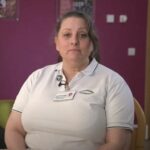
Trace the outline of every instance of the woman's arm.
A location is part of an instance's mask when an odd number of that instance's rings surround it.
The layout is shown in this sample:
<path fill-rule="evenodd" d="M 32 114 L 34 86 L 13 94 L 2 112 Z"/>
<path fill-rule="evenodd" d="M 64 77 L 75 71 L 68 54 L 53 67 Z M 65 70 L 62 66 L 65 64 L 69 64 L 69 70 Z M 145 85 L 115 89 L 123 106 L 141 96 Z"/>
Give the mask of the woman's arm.
<path fill-rule="evenodd" d="M 129 150 L 131 139 L 131 134 L 132 132 L 130 130 L 118 128 L 117 127 L 115 128 L 108 128 L 107 130 L 106 139 L 106 143 L 99 148 L 98 150 Z"/>
<path fill-rule="evenodd" d="M 26 150 L 25 138 L 25 134 L 26 134 L 23 128 L 21 121 L 21 113 L 16 111 L 12 111 L 9 117 L 6 125 L 5 134 L 5 141 L 6 145 L 9 150 Z"/>

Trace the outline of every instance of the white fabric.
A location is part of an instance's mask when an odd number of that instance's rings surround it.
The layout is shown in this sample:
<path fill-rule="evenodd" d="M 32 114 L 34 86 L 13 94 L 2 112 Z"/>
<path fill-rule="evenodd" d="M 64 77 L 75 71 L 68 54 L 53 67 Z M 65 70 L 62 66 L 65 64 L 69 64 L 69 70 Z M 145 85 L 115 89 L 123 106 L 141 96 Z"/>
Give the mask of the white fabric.
<path fill-rule="evenodd" d="M 54 101 L 55 96 L 65 87 L 63 86 L 58 86 L 59 82 L 56 78 L 58 74 L 62 74 L 62 63 L 47 66 L 32 73 L 24 84 L 19 93 L 16 99 L 15 103 L 13 107 L 14 110 L 22 112 L 22 121 L 24 129 L 27 131 L 26 140 L 27 145 L 32 149 L 51 150 L 96 150 L 102 143 L 103 145 L 107 126 L 108 127 L 119 127 L 133 129 L 133 118 L 134 114 L 133 103 L 133 99 L 132 94 L 128 86 L 124 80 L 115 72 L 100 64 L 94 59 L 87 68 L 76 75 L 69 84 L 70 91 L 75 90 L 76 94 L 72 100 L 65 100 L 58 102 Z"/>

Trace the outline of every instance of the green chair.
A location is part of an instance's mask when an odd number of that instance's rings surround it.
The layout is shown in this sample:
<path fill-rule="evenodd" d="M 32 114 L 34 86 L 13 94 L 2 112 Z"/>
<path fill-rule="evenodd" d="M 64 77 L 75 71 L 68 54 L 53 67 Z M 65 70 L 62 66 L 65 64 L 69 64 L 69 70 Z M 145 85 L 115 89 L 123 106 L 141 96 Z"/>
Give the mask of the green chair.
<path fill-rule="evenodd" d="M 13 99 L 0 99 L 0 127 L 5 128 L 7 120 L 11 111 L 14 101 Z"/>
<path fill-rule="evenodd" d="M 11 111 L 11 109 L 13 105 L 14 100 L 12 99 L 0 99 L 0 149 L 6 149 L 6 145 L 4 139 L 4 135 L 6 123 L 8 118 Z"/>

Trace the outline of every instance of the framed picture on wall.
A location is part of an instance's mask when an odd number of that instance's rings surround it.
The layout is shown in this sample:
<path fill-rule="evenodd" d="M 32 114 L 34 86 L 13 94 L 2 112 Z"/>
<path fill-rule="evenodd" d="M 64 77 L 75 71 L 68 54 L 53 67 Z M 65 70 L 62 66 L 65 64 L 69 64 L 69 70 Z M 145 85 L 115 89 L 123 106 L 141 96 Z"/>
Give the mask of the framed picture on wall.
<path fill-rule="evenodd" d="M 18 13 L 17 11 L 18 7 L 17 9 L 18 4 L 18 0 L 0 0 L 0 18 L 12 18 L 17 19 L 18 17 Z"/>
<path fill-rule="evenodd" d="M 66 12 L 70 10 L 77 10 L 82 11 L 89 15 L 93 18 L 94 18 L 94 0 L 59 0 L 59 9 L 60 7 L 59 11 L 60 15 L 62 15 Z"/>
<path fill-rule="evenodd" d="M 93 18 L 94 8 L 94 0 L 74 0 L 73 3 L 73 9 L 76 10 L 83 11 L 84 12 Z"/>

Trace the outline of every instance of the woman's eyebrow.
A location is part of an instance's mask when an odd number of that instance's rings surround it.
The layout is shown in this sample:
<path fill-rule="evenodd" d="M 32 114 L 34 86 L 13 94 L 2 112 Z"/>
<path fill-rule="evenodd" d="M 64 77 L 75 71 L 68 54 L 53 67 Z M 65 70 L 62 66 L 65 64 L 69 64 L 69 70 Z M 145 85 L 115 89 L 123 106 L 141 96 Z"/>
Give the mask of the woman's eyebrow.
<path fill-rule="evenodd" d="M 89 30 L 85 27 L 82 27 L 77 30 L 84 30 L 88 31 Z M 71 31 L 73 29 L 69 28 L 63 28 L 62 31 L 68 30 Z"/>

